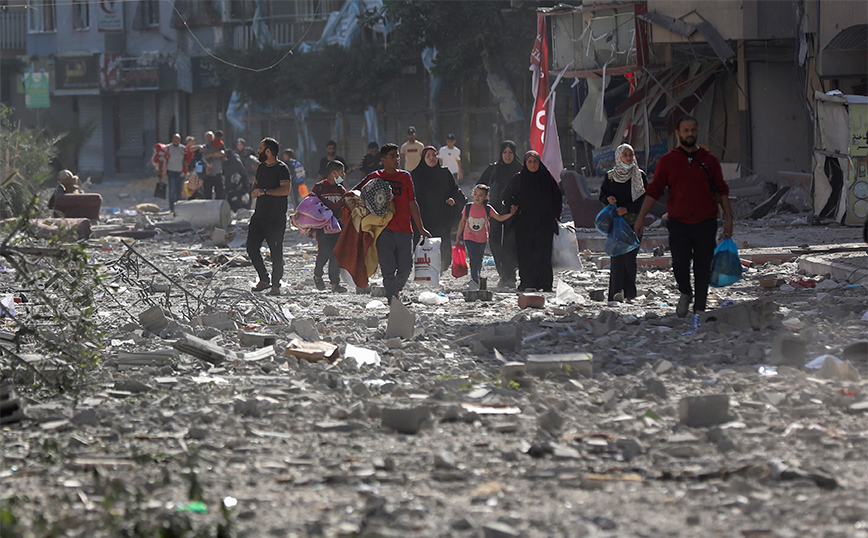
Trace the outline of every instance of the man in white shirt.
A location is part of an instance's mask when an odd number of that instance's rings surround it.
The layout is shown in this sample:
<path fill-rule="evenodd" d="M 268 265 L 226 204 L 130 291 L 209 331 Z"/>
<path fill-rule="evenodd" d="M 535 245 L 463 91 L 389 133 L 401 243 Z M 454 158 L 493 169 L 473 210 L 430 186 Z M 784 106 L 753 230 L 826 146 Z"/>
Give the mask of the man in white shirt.
<path fill-rule="evenodd" d="M 410 126 L 407 131 L 407 135 L 408 141 L 403 144 L 400 149 L 400 158 L 403 165 L 403 169 L 410 172 L 416 168 L 421 161 L 422 157 L 422 151 L 425 146 L 420 141 L 416 140 L 416 127 Z"/>
<path fill-rule="evenodd" d="M 181 198 L 182 181 L 182 177 L 187 149 L 184 145 L 181 145 L 181 137 L 178 132 L 173 135 L 172 143 L 167 146 L 168 160 L 167 164 L 168 196 L 169 208 L 171 212 L 174 208 L 174 204 Z"/>
<path fill-rule="evenodd" d="M 461 166 L 461 150 L 455 146 L 456 139 L 455 135 L 450 133 L 447 137 L 447 145 L 440 148 L 439 153 L 440 164 L 446 167 L 450 171 L 458 183 L 463 179 L 463 174 Z"/>

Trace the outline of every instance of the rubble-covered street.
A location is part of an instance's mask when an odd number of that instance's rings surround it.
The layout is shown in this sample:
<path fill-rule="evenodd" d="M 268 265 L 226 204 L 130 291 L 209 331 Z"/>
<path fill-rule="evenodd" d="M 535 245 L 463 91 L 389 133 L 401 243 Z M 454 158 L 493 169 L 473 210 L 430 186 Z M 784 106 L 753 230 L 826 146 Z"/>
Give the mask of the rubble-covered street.
<path fill-rule="evenodd" d="M 214 246 L 210 231 L 167 232 L 158 224 L 171 216 L 128 211 L 147 198 L 149 183 L 103 185 L 103 216 L 86 244 L 93 263 L 102 264 L 103 282 L 92 290 L 102 342 L 99 364 L 82 383 L 60 393 L 48 388 L 52 369 L 40 369 L 50 354 L 33 339 L 1 343 L 27 361 L 45 380 L 3 355 L 2 464 L 0 471 L 0 533 L 4 536 L 583 536 L 868 537 L 868 384 L 865 287 L 866 253 L 857 248 L 861 229 L 838 226 L 809 226 L 791 213 L 737 222 L 734 236 L 745 260 L 756 259 L 738 284 L 712 290 L 712 306 L 696 333 L 674 314 L 675 281 L 650 252 L 640 255 L 639 298 L 631 303 L 606 303 L 590 299 L 608 280 L 601 247 L 583 252 L 583 270 L 560 272 L 543 308 L 519 308 L 516 292 L 495 289 L 492 301 L 464 302 L 465 281 L 444 275 L 441 290 L 409 286 L 409 315 L 391 319 L 382 298 L 366 294 L 318 292 L 311 283 L 315 248 L 297 229 L 287 233 L 283 296 L 270 297 L 248 291 L 256 278 L 243 253 L 244 213 L 226 231 L 227 248 Z M 154 228 L 157 236 L 139 241 L 102 234 L 118 224 Z M 42 311 L 32 299 L 10 303 L 17 313 L 7 319 L 7 332 Z M 9 298 L 33 297 L 8 266 L 1 277 Z M 596 231 L 578 233 L 593 246 Z M 651 227 L 645 240 L 664 233 Z M 482 273 L 496 282 L 493 266 Z"/>

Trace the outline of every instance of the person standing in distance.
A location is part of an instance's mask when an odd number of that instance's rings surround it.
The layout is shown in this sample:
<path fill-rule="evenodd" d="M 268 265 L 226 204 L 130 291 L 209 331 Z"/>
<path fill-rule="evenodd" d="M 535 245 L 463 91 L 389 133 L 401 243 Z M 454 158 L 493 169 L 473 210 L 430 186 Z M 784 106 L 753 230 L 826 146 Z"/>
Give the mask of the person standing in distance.
<path fill-rule="evenodd" d="M 447 145 L 440 148 L 439 153 L 440 163 L 450 171 L 458 184 L 463 180 L 463 174 L 461 164 L 461 150 L 455 146 L 456 140 L 456 136 L 450 132 L 447 137 Z"/>
<path fill-rule="evenodd" d="M 246 247 L 249 258 L 259 277 L 259 282 L 253 287 L 253 291 L 261 291 L 270 287 L 269 295 L 280 295 L 280 281 L 284 273 L 283 240 L 286 227 L 286 215 L 292 182 L 289 169 L 286 164 L 278 160 L 279 144 L 275 139 L 270 137 L 262 140 L 259 149 L 259 158 L 260 164 L 257 169 L 251 195 L 256 201 L 255 211 L 249 222 L 247 243 Z M 270 281 L 260 250 L 263 240 L 268 244 L 272 262 L 272 275 Z"/>
<path fill-rule="evenodd" d="M 418 166 L 422 159 L 422 150 L 426 146 L 416 139 L 416 130 L 414 126 L 409 126 L 407 132 L 407 141 L 400 148 L 400 153 L 401 163 L 405 171 L 412 172 Z"/>
<path fill-rule="evenodd" d="M 681 295 L 676 310 L 677 317 L 686 317 L 692 300 L 694 312 L 693 325 L 698 326 L 699 313 L 706 310 L 717 231 L 718 203 L 725 213 L 724 237 L 731 237 L 733 229 L 733 216 L 728 196 L 729 188 L 723 178 L 720 163 L 714 155 L 697 145 L 698 123 L 694 117 L 684 116 L 676 123 L 677 146 L 660 158 L 652 182 L 647 186 L 646 196 L 634 226 L 635 234 L 641 239 L 644 227 L 643 221 L 655 202 L 668 188 L 667 208 L 668 214 L 669 244 L 671 252 L 673 272 Z M 694 287 L 691 287 L 690 271 L 691 260 L 693 264 Z"/>
<path fill-rule="evenodd" d="M 181 137 L 178 132 L 173 135 L 172 143 L 165 147 L 168 153 L 167 171 L 169 211 L 173 211 L 175 203 L 181 198 L 182 182 L 182 175 L 186 165 L 185 161 L 187 152 L 186 147 L 181 145 Z"/>
<path fill-rule="evenodd" d="M 647 184 L 646 173 L 640 169 L 635 161 L 635 152 L 630 144 L 620 144 L 615 151 L 615 165 L 607 174 L 601 186 L 599 199 L 604 204 L 616 206 L 618 215 L 624 218 L 627 223 L 632 226 L 644 201 Z M 638 248 L 624 254 L 611 257 L 608 293 L 608 301 L 636 299 L 638 293 L 636 285 Z"/>
<path fill-rule="evenodd" d="M 422 236 L 430 238 L 432 234 L 424 227 L 419 207 L 416 201 L 413 180 L 408 172 L 399 169 L 399 147 L 390 143 L 383 146 L 380 151 L 383 169 L 372 172 L 352 190 L 361 190 L 363 186 L 373 178 L 378 177 L 388 182 L 391 187 L 395 209 L 393 217 L 377 239 L 377 251 L 387 299 L 389 303 L 402 291 L 412 271 L 414 253 L 411 217 Z"/>

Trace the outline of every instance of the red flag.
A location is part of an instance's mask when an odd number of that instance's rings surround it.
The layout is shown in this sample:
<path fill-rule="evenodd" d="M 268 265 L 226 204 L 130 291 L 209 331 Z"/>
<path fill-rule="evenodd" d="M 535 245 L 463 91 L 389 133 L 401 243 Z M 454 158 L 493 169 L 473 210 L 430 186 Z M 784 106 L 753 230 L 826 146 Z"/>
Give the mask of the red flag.
<path fill-rule="evenodd" d="M 544 149 L 546 126 L 546 109 L 545 102 L 549 94 L 548 73 L 548 46 L 546 36 L 545 18 L 543 14 L 538 14 L 538 31 L 536 41 L 531 54 L 531 63 L 530 70 L 534 71 L 532 89 L 535 100 L 530 132 L 530 143 L 532 149 L 542 155 Z"/>

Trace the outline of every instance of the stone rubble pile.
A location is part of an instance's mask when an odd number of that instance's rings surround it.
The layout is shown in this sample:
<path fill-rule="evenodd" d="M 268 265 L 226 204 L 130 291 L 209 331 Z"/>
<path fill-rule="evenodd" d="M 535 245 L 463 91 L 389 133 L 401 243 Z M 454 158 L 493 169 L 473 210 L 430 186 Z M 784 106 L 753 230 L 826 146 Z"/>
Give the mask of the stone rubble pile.
<path fill-rule="evenodd" d="M 868 537 L 865 488 L 868 483 L 866 287 L 801 273 L 797 262 L 756 264 L 732 287 L 715 289 L 697 331 L 673 314 L 678 295 L 670 273 L 650 267 L 639 272 L 640 297 L 628 303 L 593 300 L 609 276 L 586 254 L 585 270 L 559 273 L 559 293 L 543 294 L 544 304 L 521 309 L 517 293 L 493 289 L 491 301 L 465 301 L 463 282 L 446 276 L 437 302 L 418 300 L 429 288 L 410 286 L 405 293 L 413 302 L 387 304 L 372 295 L 319 293 L 312 284 L 313 248 L 300 233 L 287 234 L 287 294 L 273 299 L 247 291 L 255 275 L 237 256 L 244 226 L 220 236 L 230 247 L 215 247 L 194 230 L 174 235 L 170 241 L 135 243 L 135 250 L 161 270 L 156 273 L 140 262 L 138 278 L 111 272 L 100 311 L 106 337 L 101 366 L 72 394 L 30 388 L 12 374 L 0 391 L 3 452 L 0 473 L 0 513 L 14 514 L 18 531 L 63 529 L 66 536 L 156 535 L 158 529 L 232 529 L 239 536 L 685 536 Z M 117 237 L 92 238 L 96 261 L 104 263 L 127 252 Z M 21 351 L 38 367 L 41 350 L 24 341 Z M 778 281 L 812 280 L 814 288 L 776 285 Z M 10 274 L 0 275 L 9 290 L 17 289 Z"/>

